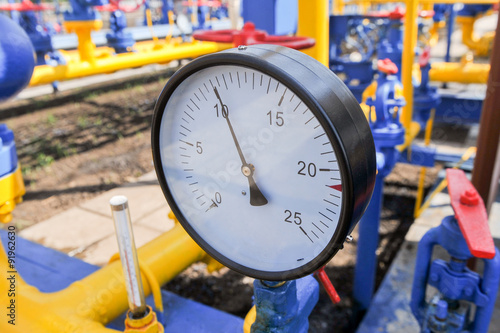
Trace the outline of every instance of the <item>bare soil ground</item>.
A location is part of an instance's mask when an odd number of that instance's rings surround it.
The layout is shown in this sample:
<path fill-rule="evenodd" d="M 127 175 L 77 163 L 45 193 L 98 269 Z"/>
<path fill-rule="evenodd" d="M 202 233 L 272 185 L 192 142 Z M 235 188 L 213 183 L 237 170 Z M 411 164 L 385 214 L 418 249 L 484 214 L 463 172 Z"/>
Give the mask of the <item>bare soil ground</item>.
<path fill-rule="evenodd" d="M 0 121 L 6 123 L 15 133 L 18 154 L 22 167 L 27 191 L 23 202 L 13 211 L 18 230 L 39 222 L 70 208 L 80 201 L 89 199 L 105 191 L 131 181 L 145 173 L 153 170 L 150 141 L 150 128 L 154 103 L 171 72 L 165 72 L 130 81 L 114 83 L 112 87 L 104 86 L 54 97 L 44 97 L 25 102 L 13 102 L 0 106 Z M 394 172 L 386 179 L 386 184 L 380 232 L 381 241 L 377 252 L 379 259 L 376 285 L 380 283 L 413 220 L 412 214 L 418 174 L 416 166 L 398 165 Z M 166 288 L 179 294 L 239 316 L 244 317 L 252 304 L 252 279 L 226 269 L 212 274 L 207 274 L 202 264 L 196 264 L 168 284 Z M 338 305 L 333 305 L 322 289 L 319 302 L 310 318 L 310 332 L 350 332 L 349 319 L 352 313 L 352 285 L 354 265 L 356 256 L 356 233 L 353 240 L 327 265 L 326 270 L 342 299 Z M 433 168 L 428 174 L 425 186 L 430 187 L 433 183 L 438 170 Z"/>

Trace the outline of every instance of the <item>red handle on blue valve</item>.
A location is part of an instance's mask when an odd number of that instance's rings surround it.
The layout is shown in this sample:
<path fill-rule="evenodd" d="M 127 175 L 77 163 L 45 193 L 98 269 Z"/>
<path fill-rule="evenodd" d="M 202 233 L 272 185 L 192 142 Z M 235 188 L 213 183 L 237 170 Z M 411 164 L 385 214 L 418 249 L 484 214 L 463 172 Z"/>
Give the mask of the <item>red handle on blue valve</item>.
<path fill-rule="evenodd" d="M 455 213 L 455 217 L 472 255 L 479 258 L 492 259 L 495 255 L 495 248 L 488 224 L 488 219 L 486 210 L 482 198 L 462 170 L 454 169 L 447 169 L 448 190 L 452 206 Z"/>
<path fill-rule="evenodd" d="M 315 273 L 318 278 L 320 282 L 323 286 L 328 295 L 334 304 L 335 304 L 339 303 L 341 299 L 340 298 L 329 278 L 324 270 L 324 266 L 323 268 L 318 269 Z"/>

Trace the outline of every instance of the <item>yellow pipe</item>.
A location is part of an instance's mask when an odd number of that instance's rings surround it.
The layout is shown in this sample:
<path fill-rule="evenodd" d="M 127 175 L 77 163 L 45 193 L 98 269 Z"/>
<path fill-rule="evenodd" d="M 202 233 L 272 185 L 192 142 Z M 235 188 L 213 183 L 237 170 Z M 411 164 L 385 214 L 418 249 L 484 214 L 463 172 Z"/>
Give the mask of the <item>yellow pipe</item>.
<path fill-rule="evenodd" d="M 405 29 L 403 42 L 402 65 L 402 76 L 403 94 L 406 102 L 406 106 L 403 109 L 401 117 L 402 119 L 402 123 L 406 130 L 406 136 L 408 136 L 411 123 L 412 123 L 413 99 L 413 94 L 412 71 L 415 54 L 415 50 L 418 30 L 417 28 L 418 8 L 418 0 L 406 0 Z M 407 138 L 404 140 L 408 141 Z"/>
<path fill-rule="evenodd" d="M 5 320 L 0 321 L 0 331 L 6 331 L 14 333 L 37 332 L 65 333 L 86 332 L 117 332 L 103 327 L 126 310 L 128 302 L 122 268 L 117 260 L 79 281 L 73 283 L 65 289 L 54 293 L 42 293 L 35 288 L 27 284 L 17 275 L 17 287 L 16 301 L 18 305 L 16 314 L 19 319 L 14 326 L 8 325 Z M 138 250 L 139 261 L 147 265 L 157 281 L 162 285 L 169 281 L 193 263 L 204 259 L 206 254 L 190 237 L 178 223 L 173 229 L 145 245 Z M 0 251 L 0 263 L 4 272 L 8 270 L 6 266 L 8 260 L 2 247 Z M 8 290 L 8 281 L 0 278 L 0 290 Z M 8 303 L 7 293 L 0 293 L 0 304 Z M 146 295 L 151 294 L 151 287 L 145 282 L 144 289 Z"/>
<path fill-rule="evenodd" d="M 340 15 L 344 13 L 344 7 L 345 5 L 344 0 L 334 0 L 333 6 L 332 7 L 332 11 L 334 15 Z"/>
<path fill-rule="evenodd" d="M 158 43 L 158 39 L 154 31 L 152 20 L 151 8 L 147 8 L 145 12 L 146 16 L 146 21 L 154 42 L 156 44 Z"/>
<path fill-rule="evenodd" d="M 490 68 L 490 64 L 480 64 L 463 61 L 459 63 L 433 63 L 429 73 L 429 77 L 431 81 L 450 82 L 457 82 L 467 84 L 471 83 L 486 84 L 488 79 Z"/>
<path fill-rule="evenodd" d="M 166 45 L 160 48 L 142 52 L 125 53 L 103 58 L 97 58 L 92 62 L 86 62 L 70 63 L 53 67 L 46 65 L 36 67 L 30 82 L 31 86 L 50 83 L 54 81 L 60 81 L 93 75 L 111 73 L 123 69 L 139 67 L 150 64 L 159 63 L 167 63 L 172 60 L 197 57 L 206 54 L 215 52 L 232 47 L 232 44 L 222 44 L 211 42 L 200 42 L 196 41 L 192 43 L 173 46 Z"/>
<path fill-rule="evenodd" d="M 435 196 L 439 193 L 447 186 L 447 181 L 445 177 L 438 185 L 433 192 L 429 195 L 427 199 L 419 210 L 414 213 L 415 218 L 417 218 L 429 207 L 432 200 Z M 453 169 L 457 169 L 458 168 L 464 163 L 471 158 L 472 154 L 476 153 L 476 147 L 469 147 L 466 151 L 462 156 L 460 161 L 456 163 L 453 167 Z"/>
<path fill-rule="evenodd" d="M 438 43 L 439 39 L 439 30 L 445 27 L 446 23 L 445 21 L 441 21 L 437 22 L 434 22 L 432 26 L 429 31 L 430 36 L 429 41 L 429 46 L 433 47 Z"/>
<path fill-rule="evenodd" d="M 298 22 L 297 35 L 310 37 L 315 39 L 316 43 L 314 47 L 303 50 L 304 53 L 309 55 L 328 67 L 329 63 L 329 20 L 328 1 L 322 0 L 299 0 L 298 7 Z"/>
<path fill-rule="evenodd" d="M 246 333 L 251 333 L 251 327 L 255 321 L 256 317 L 256 306 L 254 305 L 249 311 L 246 316 L 244 320 L 243 328 L 243 332 Z"/>
<path fill-rule="evenodd" d="M 401 152 L 410 147 L 411 144 L 418 134 L 419 134 L 420 130 L 420 124 L 416 122 L 411 122 L 409 127 L 406 131 L 405 136 L 405 141 L 402 145 L 396 146 L 396 149 L 400 152 Z"/>
<path fill-rule="evenodd" d="M 75 32 L 78 38 L 78 49 L 81 61 L 94 62 L 95 58 L 95 45 L 91 38 L 91 30 L 101 30 L 103 23 L 101 20 L 95 20 L 93 21 L 65 21 L 64 24 L 65 29 L 69 32 Z"/>
<path fill-rule="evenodd" d="M 477 18 L 478 17 L 458 16 L 455 21 L 462 26 L 462 42 L 471 49 L 475 51 L 477 55 L 482 56 L 487 56 L 492 48 L 493 40 L 494 36 L 494 32 L 490 32 L 485 34 L 480 38 L 476 37 L 474 33 L 474 24 Z"/>

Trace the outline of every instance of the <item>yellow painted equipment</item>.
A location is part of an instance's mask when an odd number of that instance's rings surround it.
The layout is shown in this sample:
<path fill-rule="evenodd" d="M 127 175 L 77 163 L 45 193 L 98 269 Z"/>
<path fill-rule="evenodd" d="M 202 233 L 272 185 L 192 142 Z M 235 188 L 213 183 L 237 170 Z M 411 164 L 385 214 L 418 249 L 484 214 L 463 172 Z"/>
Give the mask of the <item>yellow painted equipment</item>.
<path fill-rule="evenodd" d="M 476 83 L 479 84 L 486 84 L 488 79 L 490 68 L 490 64 L 483 64 L 473 63 L 473 58 L 471 54 L 468 54 L 463 57 L 459 63 L 433 62 L 429 74 L 430 81 L 449 82 L 454 82 L 468 84 Z"/>
<path fill-rule="evenodd" d="M 22 197 L 25 193 L 25 188 L 23 180 L 20 166 L 18 165 L 16 170 L 12 173 L 0 178 L 0 222 L 5 223 L 9 223 L 12 219 L 12 212 L 16 205 L 22 202 Z"/>
<path fill-rule="evenodd" d="M 75 32 L 78 38 L 78 51 L 61 51 L 67 64 L 55 66 L 45 65 L 35 67 L 29 86 L 44 84 L 100 74 L 106 74 L 129 68 L 134 68 L 152 64 L 163 64 L 175 60 L 193 58 L 233 47 L 233 44 L 194 41 L 190 43 L 182 43 L 178 40 L 171 39 L 170 34 L 165 40 L 160 41 L 155 37 L 150 41 L 135 43 L 134 52 L 115 54 L 113 49 L 108 47 L 96 47 L 91 38 L 91 31 L 101 29 L 103 21 L 97 20 L 93 21 L 64 21 L 65 29 L 70 32 Z"/>
<path fill-rule="evenodd" d="M 143 318 L 138 319 L 134 319 L 129 315 L 128 311 L 125 322 L 125 333 L 163 333 L 164 329 L 162 324 L 158 322 L 157 317 L 154 311 L 148 305 L 148 311 L 147 315 Z"/>
<path fill-rule="evenodd" d="M 15 326 L 9 325 L 6 320 L 0 321 L 0 331 L 13 333 L 40 332 L 62 333 L 117 332 L 104 326 L 127 309 L 127 296 L 122 267 L 119 261 L 115 261 L 79 281 L 75 282 L 65 289 L 55 293 L 43 293 L 23 281 L 21 277 L 17 276 L 17 290 L 23 290 L 17 294 L 17 317 L 22 319 L 17 322 Z M 208 255 L 197 245 L 177 222 L 174 228 L 145 245 L 138 250 L 139 261 L 149 268 L 159 285 L 163 285 L 195 262 L 208 259 Z M 0 260 L 1 266 L 6 272 L 7 257 L 3 247 L 0 250 Z M 0 279 L 0 290 L 8 290 L 8 279 Z M 144 289 L 146 296 L 152 292 L 149 283 L 144 283 Z M 7 293 L 1 293 L 0 302 L 6 305 Z M 149 281 L 144 276 L 142 281 Z"/>
<path fill-rule="evenodd" d="M 75 61 L 69 62 L 65 65 L 52 66 L 46 65 L 36 67 L 30 82 L 31 86 L 42 84 L 47 84 L 56 81 L 60 81 L 93 75 L 100 74 L 108 74 L 122 69 L 133 68 L 158 63 L 162 64 L 178 59 L 192 58 L 226 49 L 231 48 L 233 44 L 223 44 L 211 42 L 201 42 L 195 41 L 191 43 L 175 44 L 154 44 L 154 42 L 148 42 L 137 46 L 138 52 L 125 53 L 114 55 L 105 52 L 99 57 L 93 56 L 91 60 L 85 61 Z M 86 47 L 85 50 L 90 49 Z"/>
<path fill-rule="evenodd" d="M 100 20 L 93 21 L 65 21 L 64 26 L 68 32 L 75 32 L 78 38 L 78 50 L 80 57 L 80 61 L 84 62 L 93 62 L 95 59 L 95 45 L 91 38 L 91 31 L 94 30 L 98 31 L 102 28 L 103 22 Z"/>
<path fill-rule="evenodd" d="M 297 35 L 310 37 L 315 39 L 316 43 L 314 47 L 302 51 L 327 66 L 329 66 L 329 17 L 328 2 L 323 0 L 314 0 L 308 1 L 300 0 L 298 6 L 298 22 Z"/>
<path fill-rule="evenodd" d="M 492 48 L 494 36 L 495 32 L 489 32 L 485 34 L 479 38 L 474 33 L 474 24 L 478 17 L 474 17 L 458 16 L 455 21 L 462 26 L 462 42 L 472 50 L 479 56 L 487 56 L 490 52 Z"/>

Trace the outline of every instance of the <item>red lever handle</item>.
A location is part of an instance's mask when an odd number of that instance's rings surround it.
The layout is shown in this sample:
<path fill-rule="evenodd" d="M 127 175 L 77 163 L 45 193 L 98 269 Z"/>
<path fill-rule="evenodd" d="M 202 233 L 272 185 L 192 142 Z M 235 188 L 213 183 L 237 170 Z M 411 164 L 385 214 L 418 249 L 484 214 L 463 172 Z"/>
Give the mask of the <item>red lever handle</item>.
<path fill-rule="evenodd" d="M 495 249 L 492 236 L 489 229 L 486 209 L 483 201 L 479 194 L 472 184 L 467 178 L 462 170 L 454 169 L 447 169 L 448 190 L 452 206 L 461 231 L 472 255 L 479 258 L 492 259 L 495 255 Z"/>
<path fill-rule="evenodd" d="M 340 298 L 329 278 L 324 270 L 324 266 L 323 268 L 318 269 L 315 273 L 323 286 L 328 295 L 334 304 L 335 304 L 339 303 L 341 299 Z"/>
<path fill-rule="evenodd" d="M 276 36 L 268 35 L 264 30 L 256 30 L 254 24 L 250 22 L 246 22 L 242 30 L 236 30 L 230 29 L 213 31 L 213 30 L 199 31 L 193 32 L 193 38 L 202 41 L 209 41 L 223 43 L 231 43 L 235 46 L 243 45 L 266 44 L 272 44 L 279 45 L 295 49 L 302 49 L 311 47 L 315 45 L 315 40 L 307 37 L 287 36 Z"/>

